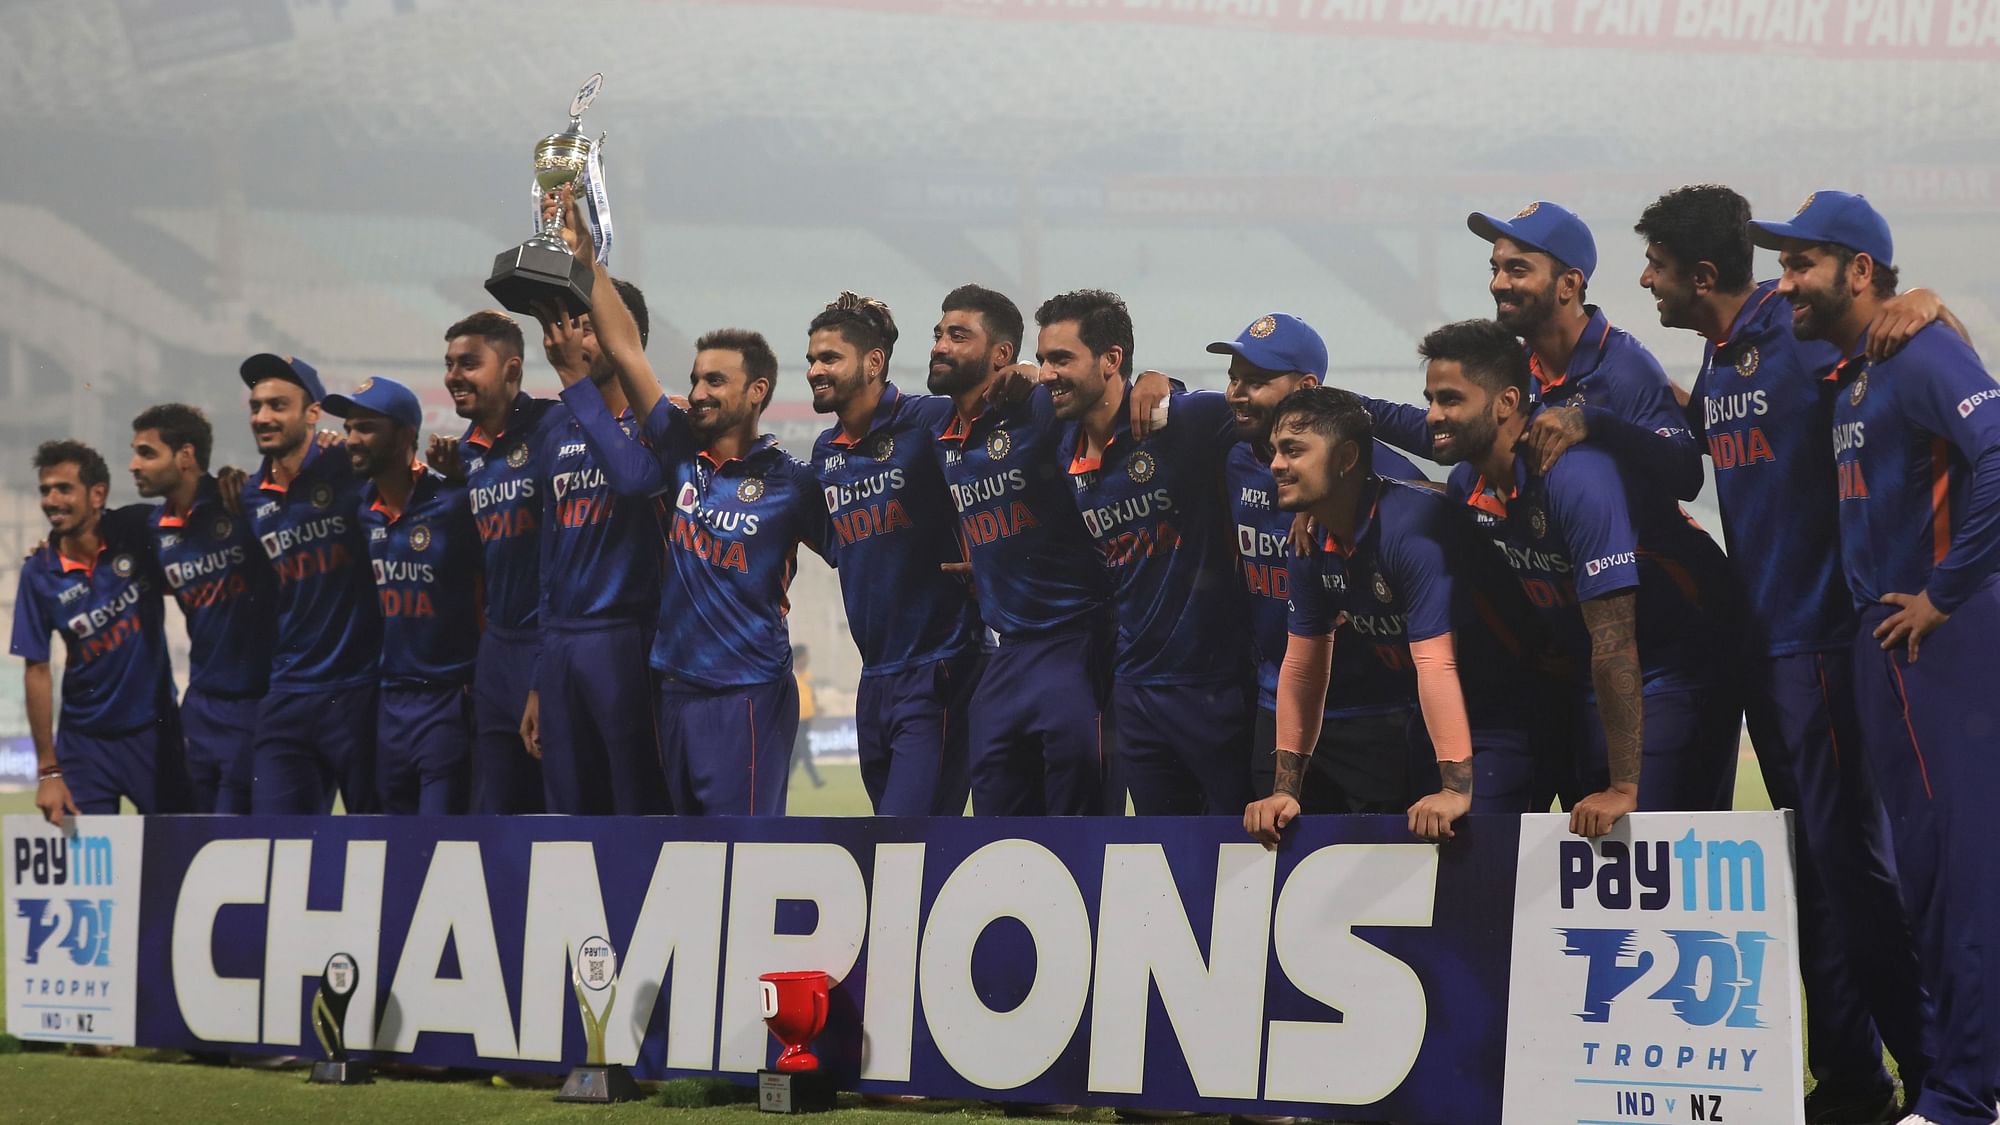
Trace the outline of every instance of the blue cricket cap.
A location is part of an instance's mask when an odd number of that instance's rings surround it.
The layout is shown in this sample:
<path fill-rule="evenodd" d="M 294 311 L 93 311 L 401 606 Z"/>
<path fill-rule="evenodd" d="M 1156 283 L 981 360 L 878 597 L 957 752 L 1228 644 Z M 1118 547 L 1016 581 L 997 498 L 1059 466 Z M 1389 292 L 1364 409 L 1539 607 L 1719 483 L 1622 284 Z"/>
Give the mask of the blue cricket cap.
<path fill-rule="evenodd" d="M 382 415 L 399 424 L 414 429 L 420 429 L 423 421 L 423 409 L 415 393 L 399 382 L 383 377 L 374 377 L 366 380 L 351 394 L 327 396 L 322 404 L 324 411 L 337 417 L 352 418 L 356 409 Z"/>
<path fill-rule="evenodd" d="M 325 390 L 314 367 L 301 359 L 269 353 L 259 353 L 248 358 L 240 365 L 240 375 L 245 385 L 253 387 L 257 382 L 274 378 L 294 383 L 305 390 L 309 402 L 316 403 L 325 398 Z"/>
<path fill-rule="evenodd" d="M 1328 364 L 1328 353 L 1324 340 L 1317 331 L 1297 317 L 1282 312 L 1267 314 L 1252 322 L 1232 340 L 1211 342 L 1206 349 L 1209 353 L 1237 355 L 1257 367 L 1270 371 L 1307 373 L 1324 381 Z"/>
<path fill-rule="evenodd" d="M 1537 201 L 1526 206 L 1510 219 L 1501 219 L 1485 212 L 1474 212 L 1467 217 L 1467 227 L 1489 243 L 1503 237 L 1553 257 L 1565 267 L 1577 269 L 1589 280 L 1597 263 L 1597 253 L 1592 233 L 1586 224 L 1573 212 L 1553 202 Z"/>
<path fill-rule="evenodd" d="M 1869 256 L 1880 265 L 1893 265 L 1893 241 L 1888 223 L 1862 195 L 1822 189 L 1809 195 L 1789 221 L 1750 221 L 1750 239 L 1759 247 L 1782 250 L 1787 242 L 1832 243 Z"/>

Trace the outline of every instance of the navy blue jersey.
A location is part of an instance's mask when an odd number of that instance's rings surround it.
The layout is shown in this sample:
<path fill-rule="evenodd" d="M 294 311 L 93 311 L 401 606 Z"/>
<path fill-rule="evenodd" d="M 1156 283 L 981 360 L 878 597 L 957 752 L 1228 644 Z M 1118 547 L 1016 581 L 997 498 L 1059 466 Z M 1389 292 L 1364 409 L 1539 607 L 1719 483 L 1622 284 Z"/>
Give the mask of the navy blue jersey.
<path fill-rule="evenodd" d="M 1636 589 L 1639 657 L 1649 691 L 1709 683 L 1732 672 L 1738 645 L 1723 623 L 1736 621 L 1737 605 L 1721 551 L 1660 490 L 1634 485 L 1613 455 L 1586 442 L 1569 449 L 1544 478 L 1529 473 L 1526 456 L 1515 458 L 1515 480 L 1493 491 L 1469 462 L 1456 466 L 1447 485 L 1448 496 L 1470 508 L 1475 521 L 1498 543 L 1567 665 L 1588 676 L 1590 647 L 1580 608 L 1581 601 Z"/>
<path fill-rule="evenodd" d="M 274 574 L 249 520 L 232 516 L 223 507 L 215 478 L 203 475 L 189 512 L 172 515 L 164 504 L 151 508 L 149 516 L 153 552 L 165 582 L 182 609 L 190 644 L 189 688 L 225 698 L 256 698 L 266 693 L 276 640 L 277 602 Z"/>
<path fill-rule="evenodd" d="M 605 464 L 605 457 L 633 458 L 653 466 L 651 454 L 636 447 L 627 452 L 638 425 L 628 410 L 611 424 L 625 435 L 619 442 L 594 447 L 577 415 L 578 403 L 608 417 L 597 389 L 586 380 L 563 391 L 564 401 L 551 406 L 536 432 L 534 457 L 538 481 L 546 482 L 541 509 L 541 549 L 542 623 L 651 621 L 660 606 L 660 520 L 655 502 L 644 492 L 622 496 L 613 483 L 615 466 Z"/>
<path fill-rule="evenodd" d="M 1796 339 L 1791 328 L 1792 308 L 1769 281 L 1757 287 L 1722 342 L 1709 344 L 1688 405 L 1689 424 L 1705 445 L 1714 467 L 1722 529 L 1734 575 L 1743 589 L 1754 649 L 1772 657 L 1846 647 L 1852 640 L 1856 620 L 1839 564 L 1839 511 L 1831 434 L 1834 389 L 1825 377 L 1840 357 L 1830 345 Z"/>
<path fill-rule="evenodd" d="M 466 487 L 451 484 L 435 472 L 419 467 L 412 491 L 400 512 L 388 508 L 371 482 L 362 515 L 383 623 L 381 679 L 388 686 L 450 685 L 471 683 L 480 632 L 481 548 Z"/>
<path fill-rule="evenodd" d="M 824 552 L 828 520 L 821 489 L 810 468 L 786 453 L 766 434 L 741 457 L 717 464 L 698 448 L 685 414 L 663 396 L 645 420 L 641 442 L 621 432 L 595 394 L 565 392 L 593 443 L 604 451 L 613 486 L 630 497 L 658 493 L 668 502 L 665 561 L 651 664 L 665 674 L 708 689 L 779 682 L 792 673 L 787 594 L 799 543 Z"/>
<path fill-rule="evenodd" d="M 521 394 L 513 401 L 502 433 L 487 436 L 475 425 L 460 439 L 460 459 L 466 467 L 466 487 L 483 552 L 486 622 L 502 630 L 528 630 L 537 626 L 540 601 L 541 516 L 549 478 L 535 459 L 538 434 L 554 402 Z"/>
<path fill-rule="evenodd" d="M 169 715 L 174 698 L 165 640 L 162 588 L 149 556 L 146 526 L 151 509 L 136 505 L 104 513 L 99 527 L 102 546 L 94 563 L 80 563 L 62 556 L 50 543 L 41 544 L 23 563 L 17 586 L 11 652 L 32 663 L 51 660 L 50 633 L 61 634 L 67 658 L 61 685 L 60 726 L 82 733 L 109 735 L 143 728 Z"/>
<path fill-rule="evenodd" d="M 1927 592 L 1938 610 L 1950 614 L 1992 579 L 2000 561 L 2000 389 L 1968 344 L 1946 325 L 1933 324 L 1919 331 L 1897 355 L 1871 365 L 1859 357 L 1840 366 L 1832 435 L 1837 458 L 1842 557 L 1854 604 L 1864 608 L 1877 604 L 1885 594 Z"/>
<path fill-rule="evenodd" d="M 345 450 L 322 451 L 310 438 L 298 476 L 284 485 L 271 480 L 268 458 L 245 483 L 242 503 L 277 578 L 277 640 L 269 687 L 274 692 L 328 691 L 374 683 L 377 671 L 381 628 L 360 514 L 366 481 L 354 472 Z"/>
<path fill-rule="evenodd" d="M 1129 383 L 1109 441 L 1098 458 L 1085 458 L 1081 422 L 1065 425 L 1057 449 L 1069 453 L 1068 471 L 1084 526 L 1098 547 L 1111 579 L 1118 634 L 1114 673 L 1119 681 L 1138 684 L 1167 684 L 1209 679 L 1246 670 L 1249 658 L 1241 586 L 1235 581 L 1236 559 L 1225 501 L 1224 461 L 1236 442 L 1232 407 L 1221 393 L 1174 391 L 1170 398 L 1173 424 L 1135 441 L 1129 426 Z"/>
<path fill-rule="evenodd" d="M 849 441 L 838 424 L 822 432 L 814 444 L 812 460 L 831 521 L 830 554 L 839 571 L 849 626 L 861 656 L 863 677 L 893 674 L 969 651 L 980 642 L 980 622 L 971 593 L 960 579 L 941 570 L 943 564 L 963 561 L 953 506 L 933 449 L 933 436 L 953 413 L 953 402 L 945 396 L 905 396 L 893 383 L 886 385 L 868 430 L 858 441 Z"/>
<path fill-rule="evenodd" d="M 1417 679 L 1409 645 L 1451 633 L 1461 690 L 1470 716 L 1476 724 L 1525 719 L 1530 708 L 1529 673 L 1537 665 L 1540 625 L 1505 560 L 1444 494 L 1420 485 L 1376 478 L 1368 481 L 1361 501 L 1365 514 L 1347 544 L 1322 531 L 1315 549 L 1295 560 L 1288 629 L 1294 635 L 1319 638 L 1333 634 L 1337 623 L 1351 640 L 1336 638 L 1335 645 L 1358 642 L 1382 674 L 1400 681 L 1400 696 L 1414 697 Z"/>
<path fill-rule="evenodd" d="M 1275 710 L 1277 678 L 1287 645 L 1290 578 L 1288 570 L 1289 536 L 1295 514 L 1275 508 L 1275 487 L 1267 459 L 1246 442 L 1233 447 L 1225 467 L 1240 564 L 1249 596 L 1247 605 L 1253 653 L 1256 658 L 1260 706 Z M 1351 629 L 1337 629 L 1325 716 L 1332 718 L 1361 716 L 1408 708 L 1415 698 L 1412 693 L 1381 695 L 1393 686 L 1374 674 L 1380 663 Z M 1424 475 L 1409 461 L 1379 441 L 1372 446 L 1371 472 L 1388 479 L 1425 480 Z"/>
<path fill-rule="evenodd" d="M 933 435 L 943 474 L 959 516 L 959 529 L 971 563 L 983 621 L 1003 637 L 1077 626 L 1104 613 L 1110 599 L 1110 582 L 1099 553 L 1081 519 L 1066 472 L 1070 449 L 1061 446 L 1061 429 L 1047 388 L 1038 386 L 1020 403 L 989 406 L 968 424 L 954 412 Z"/>
<path fill-rule="evenodd" d="M 1638 427 L 1644 434 L 1618 443 L 1619 457 L 1637 478 L 1653 482 L 1678 499 L 1694 499 L 1703 483 L 1701 453 L 1660 363 L 1644 345 L 1623 330 L 1613 328 L 1597 306 L 1587 306 L 1589 320 L 1565 371 L 1552 377 L 1530 353 L 1532 376 L 1530 399 L 1552 406 L 1580 406 L 1593 433 L 1604 419 L 1618 419 Z M 1432 445 L 1424 408 L 1364 397 L 1379 438 L 1419 456 L 1432 457 Z"/>

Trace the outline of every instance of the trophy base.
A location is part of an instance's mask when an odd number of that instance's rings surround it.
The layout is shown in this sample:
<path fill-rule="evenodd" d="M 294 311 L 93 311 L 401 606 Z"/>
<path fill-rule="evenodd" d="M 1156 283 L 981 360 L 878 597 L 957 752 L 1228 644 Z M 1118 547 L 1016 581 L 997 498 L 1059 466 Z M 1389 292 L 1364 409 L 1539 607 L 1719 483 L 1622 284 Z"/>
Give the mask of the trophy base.
<path fill-rule="evenodd" d="M 532 316 L 534 305 L 540 303 L 562 308 L 571 318 L 590 311 L 595 269 L 590 259 L 571 254 L 562 244 L 535 239 L 499 254 L 484 286 L 505 309 Z"/>
<path fill-rule="evenodd" d="M 554 1100 L 559 1102 L 601 1104 L 642 1100 L 646 1095 L 623 1065 L 612 1064 L 604 1066 L 581 1066 L 573 1068 Z"/>
<path fill-rule="evenodd" d="M 758 1073 L 758 1110 L 765 1112 L 792 1114 L 826 1112 L 835 1108 L 836 1090 L 830 1076 L 823 1071 L 788 1072 L 760 1069 Z"/>
<path fill-rule="evenodd" d="M 339 1061 L 320 1060 L 313 1063 L 309 1077 L 309 1083 L 318 1084 L 349 1085 L 371 1084 L 374 1080 L 366 1063 L 351 1060 Z"/>

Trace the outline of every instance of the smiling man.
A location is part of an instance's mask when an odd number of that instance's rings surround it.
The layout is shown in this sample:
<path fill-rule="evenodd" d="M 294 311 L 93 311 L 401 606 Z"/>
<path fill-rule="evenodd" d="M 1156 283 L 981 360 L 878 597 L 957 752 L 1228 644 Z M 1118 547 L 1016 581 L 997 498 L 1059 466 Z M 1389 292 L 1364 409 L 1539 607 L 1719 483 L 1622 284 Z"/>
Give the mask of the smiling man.
<path fill-rule="evenodd" d="M 525 341 L 518 323 L 502 312 L 484 309 L 454 323 L 445 333 L 445 385 L 458 416 L 469 422 L 455 456 L 462 466 L 483 555 L 485 629 L 479 634 L 473 689 L 472 812 L 486 814 L 542 812 L 546 805 L 541 765 L 523 742 L 522 727 L 540 656 L 541 565 L 548 473 L 537 457 L 544 421 L 554 401 L 529 397 L 520 390 Z"/>
<path fill-rule="evenodd" d="M 1290 314 L 1275 311 L 1251 321 L 1233 340 L 1211 342 L 1207 351 L 1230 356 L 1226 394 L 1232 407 L 1236 441 L 1225 464 L 1225 478 L 1248 601 L 1258 694 L 1251 764 L 1252 794 L 1272 793 L 1275 767 L 1276 697 L 1280 668 L 1288 647 L 1292 513 L 1277 505 L 1272 474 L 1272 420 L 1277 406 L 1295 391 L 1320 384 L 1327 375 L 1328 355 L 1324 339 L 1309 324 Z M 1407 677 L 1391 674 L 1349 622 L 1335 625 L 1332 661 L 1317 744 L 1310 748 L 1298 798 L 1304 812 L 1401 813 L 1436 768 L 1410 736 L 1415 700 Z M 1367 442 L 1370 472 L 1385 480 L 1426 480 L 1413 463 L 1379 440 Z"/>
<path fill-rule="evenodd" d="M 240 500 L 277 575 L 277 637 L 269 690 L 259 711 L 253 754 L 252 811 L 259 814 L 298 815 L 329 812 L 336 789 L 349 813 L 375 812 L 374 759 L 381 625 L 360 515 L 365 482 L 342 452 L 324 452 L 312 438 L 325 396 L 317 371 L 306 361 L 264 353 L 245 359 L 239 372 L 249 391 L 251 429 L 264 463 L 245 483 Z"/>
<path fill-rule="evenodd" d="M 967 705 L 980 665 L 980 620 L 969 590 L 952 569 L 963 561 L 952 503 L 933 451 L 931 435 L 953 412 L 949 397 L 907 394 L 886 377 L 899 331 L 886 304 L 844 292 L 813 319 L 808 329 L 806 375 L 815 411 L 837 418 L 815 441 L 812 460 L 831 517 L 831 558 L 837 564 L 849 626 L 863 662 L 855 715 L 862 780 L 877 815 L 959 815 L 970 790 L 966 759 Z"/>
<path fill-rule="evenodd" d="M 150 563 L 143 506 L 106 512 L 109 470 L 100 454 L 78 441 L 43 442 L 34 457 L 41 507 L 50 533 L 21 566 L 10 651 L 24 660 L 25 707 L 39 767 L 35 804 L 52 825 L 73 814 L 115 814 L 125 798 L 143 814 L 186 812 L 191 802 L 164 633 L 162 583 Z M 56 714 L 49 637 L 60 634 L 66 651 L 59 723 Z"/>
<path fill-rule="evenodd" d="M 130 470 L 139 496 L 163 501 L 147 511 L 154 559 L 182 611 L 190 647 L 188 682 L 180 707 L 196 813 L 244 814 L 250 811 L 256 717 L 268 684 L 275 634 L 274 576 L 249 522 L 230 514 L 208 465 L 213 445 L 212 426 L 199 409 L 181 403 L 152 406 L 133 419 Z"/>
<path fill-rule="evenodd" d="M 327 396 L 324 411 L 345 420 L 346 450 L 355 472 L 368 480 L 362 515 L 383 623 L 380 710 L 377 723 L 377 789 L 382 813 L 448 815 L 467 811 L 471 733 L 471 686 L 479 630 L 480 552 L 466 490 L 415 461 L 422 408 L 414 393 L 396 381 L 379 377 L 366 380 L 352 394 Z"/>
<path fill-rule="evenodd" d="M 1963 338 L 1943 324 L 1923 328 L 1893 357 L 1872 361 L 1867 356 L 1869 326 L 1895 291 L 1892 236 L 1887 222 L 1862 195 L 1820 190 L 1788 220 L 1751 222 L 1751 239 L 1781 255 L 1777 293 L 1790 304 L 1792 329 L 1801 340 L 1824 340 L 1837 350 L 1832 440 L 1836 466 L 1842 567 L 1861 621 L 1854 642 L 1854 690 L 1866 748 L 1893 833 L 1897 871 L 1914 928 L 1921 976 L 1937 1008 L 1926 1040 L 1939 1054 L 1907 1107 L 1911 1125 L 1984 1125 L 1992 1121 L 2000 1067 L 1993 1020 L 2000 1007 L 2000 973 L 1993 962 L 2000 925 L 2000 864 L 1996 864 L 1990 817 L 2000 801 L 2000 770 L 1994 767 L 1991 730 L 1999 718 L 1982 683 L 2000 625 L 2000 389 Z"/>

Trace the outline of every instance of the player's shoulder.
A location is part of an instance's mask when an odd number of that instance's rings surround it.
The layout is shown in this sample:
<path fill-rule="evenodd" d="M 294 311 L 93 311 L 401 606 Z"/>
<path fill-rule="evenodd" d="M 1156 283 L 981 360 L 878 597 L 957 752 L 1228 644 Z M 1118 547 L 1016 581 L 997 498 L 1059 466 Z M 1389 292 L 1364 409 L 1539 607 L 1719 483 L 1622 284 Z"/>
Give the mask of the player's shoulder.
<path fill-rule="evenodd" d="M 1909 374 L 1932 375 L 1961 375 L 1974 372 L 1988 374 L 1976 351 L 1950 326 L 1940 321 L 1934 321 L 1914 334 L 1908 342 L 1893 355 L 1871 365 L 1879 374 L 1904 377 Z"/>
<path fill-rule="evenodd" d="M 1585 441 L 1571 446 L 1542 477 L 1549 491 L 1590 492 L 1622 488 L 1623 478 L 1617 458 L 1601 446 Z"/>
<path fill-rule="evenodd" d="M 1376 439 L 1371 441 L 1370 454 L 1371 470 L 1377 475 L 1387 479 L 1410 481 L 1429 481 L 1428 475 L 1406 456 L 1380 440 Z"/>
<path fill-rule="evenodd" d="M 1444 493 L 1448 499 L 1462 503 L 1471 495 L 1479 477 L 1478 469 L 1469 462 L 1459 462 L 1449 470 L 1445 484 Z"/>

